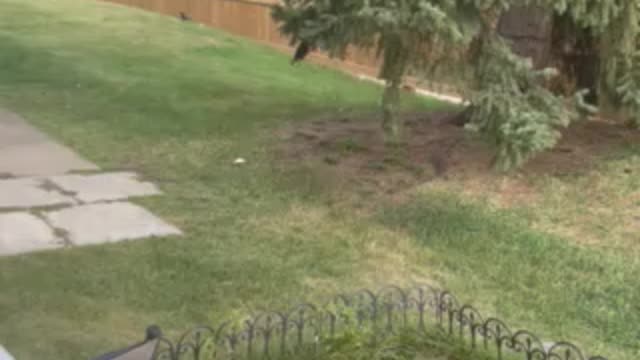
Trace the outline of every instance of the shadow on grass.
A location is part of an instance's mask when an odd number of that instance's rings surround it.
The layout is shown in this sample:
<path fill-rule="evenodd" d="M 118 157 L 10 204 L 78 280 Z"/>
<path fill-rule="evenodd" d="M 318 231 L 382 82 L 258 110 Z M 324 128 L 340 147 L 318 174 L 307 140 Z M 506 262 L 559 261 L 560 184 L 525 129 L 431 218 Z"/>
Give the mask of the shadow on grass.
<path fill-rule="evenodd" d="M 468 204 L 444 195 L 425 195 L 404 206 L 388 208 L 380 214 L 379 220 L 393 229 L 408 232 L 419 245 L 427 248 L 434 253 L 432 267 L 438 274 L 446 274 L 439 280 L 466 301 L 490 308 L 488 313 L 496 312 L 510 322 L 557 340 L 565 339 L 575 341 L 593 352 L 604 352 L 614 348 L 630 358 L 640 349 L 638 340 L 640 316 L 640 265 L 632 259 L 573 246 L 561 239 L 533 231 L 516 214 L 489 210 L 478 205 Z"/>

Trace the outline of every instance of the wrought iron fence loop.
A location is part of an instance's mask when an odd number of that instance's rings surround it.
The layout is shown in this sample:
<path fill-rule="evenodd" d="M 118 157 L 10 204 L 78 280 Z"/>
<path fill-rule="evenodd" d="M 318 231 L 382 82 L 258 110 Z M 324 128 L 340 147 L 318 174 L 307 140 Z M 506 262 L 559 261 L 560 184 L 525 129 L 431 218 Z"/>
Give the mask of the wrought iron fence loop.
<path fill-rule="evenodd" d="M 540 339 L 537 336 L 530 332 L 525 330 L 519 330 L 512 335 L 510 346 L 513 351 L 525 353 L 527 360 L 546 360 L 547 357 L 544 345 Z"/>
<path fill-rule="evenodd" d="M 427 286 L 417 286 L 406 290 L 390 285 L 375 293 L 365 289 L 351 295 L 337 295 L 327 306 L 321 307 L 311 304 L 301 304 L 285 312 L 263 312 L 246 320 L 240 325 L 229 322 L 221 324 L 218 328 L 198 327 L 182 335 L 175 344 L 161 337 L 154 360 L 214 360 L 201 358 L 203 353 L 214 353 L 214 359 L 268 359 L 293 355 L 300 351 L 312 349 L 316 352 L 326 340 L 340 335 L 345 326 L 371 329 L 373 334 L 372 343 L 398 332 L 403 328 L 427 332 L 428 322 L 445 333 L 460 339 L 474 350 L 481 340 L 484 348 L 495 352 L 498 359 L 503 359 L 503 354 L 522 356 L 522 360 L 608 360 L 599 356 L 587 358 L 576 345 L 566 342 L 560 342 L 547 347 L 535 334 L 525 330 L 512 331 L 504 322 L 496 318 L 484 318 L 477 309 L 469 305 L 462 305 L 453 294 Z"/>
<path fill-rule="evenodd" d="M 547 360 L 587 360 L 580 349 L 575 345 L 571 343 L 565 342 L 558 342 L 550 347 L 547 352 Z"/>

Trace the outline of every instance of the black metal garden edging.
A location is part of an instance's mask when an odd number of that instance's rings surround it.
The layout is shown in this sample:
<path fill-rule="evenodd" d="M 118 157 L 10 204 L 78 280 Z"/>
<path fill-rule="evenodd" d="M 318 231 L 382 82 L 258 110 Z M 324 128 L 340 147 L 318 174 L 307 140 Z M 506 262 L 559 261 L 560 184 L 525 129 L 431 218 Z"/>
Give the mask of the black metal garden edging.
<path fill-rule="evenodd" d="M 285 312 L 266 312 L 239 322 L 227 322 L 217 327 L 199 327 L 187 332 L 175 342 L 162 337 L 157 329 L 147 334 L 147 340 L 111 358 L 99 357 L 106 360 L 125 358 L 118 356 L 154 342 L 154 351 L 147 357 L 126 357 L 126 359 L 144 360 L 276 359 L 283 355 L 293 356 L 302 349 L 313 350 L 324 339 L 333 337 L 352 321 L 360 326 L 367 325 L 377 329 L 376 333 L 382 336 L 407 328 L 424 332 L 431 328 L 439 329 L 449 336 L 460 339 L 472 349 L 483 349 L 493 352 L 498 359 L 548 360 L 608 360 L 599 356 L 589 357 L 577 346 L 568 342 L 546 343 L 528 330 L 512 330 L 502 321 L 496 318 L 483 318 L 479 312 L 471 306 L 462 304 L 449 292 L 438 290 L 430 286 L 419 286 L 407 289 L 391 286 L 376 292 L 364 290 L 354 294 L 337 296 L 326 306 L 320 307 L 313 304 L 301 304 Z"/>

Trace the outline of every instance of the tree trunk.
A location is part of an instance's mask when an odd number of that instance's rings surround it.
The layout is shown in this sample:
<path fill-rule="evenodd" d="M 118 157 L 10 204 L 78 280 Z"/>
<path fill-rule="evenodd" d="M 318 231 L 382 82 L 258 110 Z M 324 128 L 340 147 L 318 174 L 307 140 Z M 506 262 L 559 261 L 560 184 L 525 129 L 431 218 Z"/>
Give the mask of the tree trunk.
<path fill-rule="evenodd" d="M 383 117 L 382 126 L 386 144 L 396 146 L 403 142 L 404 134 L 404 126 L 402 118 L 398 116 L 398 112 L 400 105 L 400 90 L 404 73 L 407 68 L 409 59 L 409 50 L 404 44 L 400 37 L 391 37 L 385 40 L 384 59 L 381 70 L 380 77 L 386 81 L 386 84 L 382 100 L 382 105 Z"/>
<path fill-rule="evenodd" d="M 383 116 L 382 128 L 385 135 L 385 142 L 390 145 L 396 145 L 402 142 L 404 135 L 404 125 L 402 120 L 397 113 L 397 109 L 400 104 L 400 84 L 396 81 L 388 81 L 385 88 L 382 100 Z"/>
<path fill-rule="evenodd" d="M 513 52 L 525 58 L 530 58 L 536 68 L 543 68 L 549 65 L 551 58 L 551 54 L 553 19 L 552 12 L 543 7 L 531 5 L 512 7 L 500 17 L 497 30 L 499 35 L 508 40 L 511 44 Z"/>
<path fill-rule="evenodd" d="M 601 58 L 598 49 L 598 41 L 589 30 L 576 25 L 568 16 L 554 16 L 552 11 L 539 6 L 528 5 L 526 6 L 515 6 L 501 16 L 498 32 L 504 38 L 511 42 L 513 52 L 521 56 L 531 58 L 535 68 L 556 67 L 561 75 L 552 81 L 549 85 L 552 90 L 563 95 L 573 95 L 577 90 L 588 89 L 591 91 L 585 99 L 592 104 L 598 104 L 600 62 Z"/>

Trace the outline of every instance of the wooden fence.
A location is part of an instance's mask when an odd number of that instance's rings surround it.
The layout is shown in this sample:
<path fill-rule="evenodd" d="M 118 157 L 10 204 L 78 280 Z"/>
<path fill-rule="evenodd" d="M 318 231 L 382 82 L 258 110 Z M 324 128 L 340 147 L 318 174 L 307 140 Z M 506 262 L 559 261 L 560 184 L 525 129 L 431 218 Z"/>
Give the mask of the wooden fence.
<path fill-rule="evenodd" d="M 182 13 L 188 16 L 194 21 L 263 43 L 278 49 L 292 54 L 293 50 L 289 45 L 288 39 L 279 33 L 278 26 L 271 17 L 271 7 L 280 0 L 102 0 L 125 5 L 135 7 L 171 16 L 178 17 Z M 344 60 L 331 59 L 322 53 L 314 52 L 308 60 L 317 64 L 339 69 L 358 76 L 363 75 L 368 78 L 377 77 L 380 61 L 373 52 L 356 48 L 350 48 Z M 415 78 L 407 78 L 405 83 L 416 88 L 423 94 L 447 101 L 460 102 L 456 88 L 440 81 L 419 81 Z"/>
<path fill-rule="evenodd" d="M 104 0 L 120 4 L 144 9 L 176 17 L 183 13 L 188 16 L 194 21 L 217 28 L 270 45 L 282 50 L 291 52 L 288 40 L 279 33 L 277 24 L 271 19 L 271 6 L 279 0 Z M 319 53 L 314 53 L 310 60 L 315 62 L 340 68 L 353 73 L 360 73 L 370 76 L 376 75 L 379 63 L 378 59 L 370 52 L 354 48 L 349 51 L 345 61 L 332 60 Z"/>

